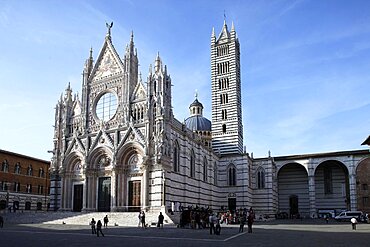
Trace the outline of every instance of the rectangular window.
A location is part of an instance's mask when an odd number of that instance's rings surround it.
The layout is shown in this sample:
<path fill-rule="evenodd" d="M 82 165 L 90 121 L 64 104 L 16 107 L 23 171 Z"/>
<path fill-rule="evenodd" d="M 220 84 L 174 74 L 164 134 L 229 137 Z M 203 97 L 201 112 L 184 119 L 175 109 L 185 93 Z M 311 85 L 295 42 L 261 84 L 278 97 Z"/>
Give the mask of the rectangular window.
<path fill-rule="evenodd" d="M 368 184 L 362 184 L 362 190 L 368 190 Z"/>
<path fill-rule="evenodd" d="M 362 200 L 364 208 L 365 207 L 369 206 L 369 198 L 367 197 L 363 197 Z"/>
<path fill-rule="evenodd" d="M 327 194 L 331 194 L 333 193 L 332 180 L 332 171 L 330 167 L 324 167 L 324 193 Z"/>

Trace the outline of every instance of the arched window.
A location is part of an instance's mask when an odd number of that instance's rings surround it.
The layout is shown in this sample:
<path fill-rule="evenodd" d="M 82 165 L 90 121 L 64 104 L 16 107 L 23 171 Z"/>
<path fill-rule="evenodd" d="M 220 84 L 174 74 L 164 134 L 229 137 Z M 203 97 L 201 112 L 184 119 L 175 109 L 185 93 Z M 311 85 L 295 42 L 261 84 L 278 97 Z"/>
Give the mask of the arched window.
<path fill-rule="evenodd" d="M 28 169 L 27 170 L 27 175 L 29 176 L 33 176 L 33 172 L 32 165 L 29 165 Z"/>
<path fill-rule="evenodd" d="M 206 157 L 204 157 L 203 162 L 203 181 L 206 182 L 207 182 L 208 172 L 208 165 Z"/>
<path fill-rule="evenodd" d="M 223 123 L 222 128 L 223 133 L 226 133 L 226 124 L 224 124 Z"/>
<path fill-rule="evenodd" d="M 21 174 L 21 167 L 19 163 L 16 163 L 15 167 L 14 168 L 14 173 L 17 174 Z"/>
<path fill-rule="evenodd" d="M 174 161 L 173 166 L 174 172 L 179 172 L 179 168 L 180 156 L 180 150 L 179 145 L 177 141 L 175 141 L 174 148 L 173 159 L 173 163 Z"/>
<path fill-rule="evenodd" d="M 27 201 L 25 204 L 25 210 L 31 210 L 31 202 Z"/>
<path fill-rule="evenodd" d="M 39 176 L 40 178 L 44 178 L 44 171 L 41 167 L 39 170 Z"/>
<path fill-rule="evenodd" d="M 194 178 L 195 176 L 195 155 L 193 150 L 191 150 L 190 165 L 190 176 Z"/>
<path fill-rule="evenodd" d="M 259 168 L 261 169 L 258 169 L 257 174 L 257 188 L 260 189 L 264 189 L 265 187 L 265 173 L 263 168 Z"/>
<path fill-rule="evenodd" d="M 9 166 L 7 160 L 4 160 L 2 164 L 2 170 L 0 171 L 4 172 L 8 172 Z"/>
<path fill-rule="evenodd" d="M 215 161 L 214 163 L 214 171 L 213 169 L 214 173 L 214 185 L 217 185 L 218 176 L 217 175 L 218 171 L 217 167 L 217 163 Z"/>
<path fill-rule="evenodd" d="M 236 186 L 236 169 L 234 165 L 230 165 L 228 169 L 228 185 L 231 186 Z"/>

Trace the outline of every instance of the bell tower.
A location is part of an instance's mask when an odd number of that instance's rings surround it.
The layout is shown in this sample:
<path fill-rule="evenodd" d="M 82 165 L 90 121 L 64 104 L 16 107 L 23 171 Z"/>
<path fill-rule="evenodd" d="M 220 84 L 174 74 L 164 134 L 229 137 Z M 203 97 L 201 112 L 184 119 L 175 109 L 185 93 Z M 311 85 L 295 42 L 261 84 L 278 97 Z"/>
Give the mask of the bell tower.
<path fill-rule="evenodd" d="M 241 98 L 240 63 L 240 47 L 233 23 L 230 33 L 225 20 L 224 25 L 217 39 L 213 28 L 211 39 L 211 69 L 212 91 L 212 146 L 215 152 L 222 154 L 235 154 L 243 152 L 243 130 L 242 121 Z"/>

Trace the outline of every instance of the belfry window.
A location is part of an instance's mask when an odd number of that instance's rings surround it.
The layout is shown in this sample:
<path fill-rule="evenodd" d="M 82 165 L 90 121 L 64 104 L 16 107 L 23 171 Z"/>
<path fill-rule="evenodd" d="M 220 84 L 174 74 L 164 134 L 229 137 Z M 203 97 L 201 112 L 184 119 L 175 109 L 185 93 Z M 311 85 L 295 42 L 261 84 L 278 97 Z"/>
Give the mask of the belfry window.
<path fill-rule="evenodd" d="M 226 133 L 226 124 L 223 124 L 222 127 L 222 132 L 225 133 Z"/>

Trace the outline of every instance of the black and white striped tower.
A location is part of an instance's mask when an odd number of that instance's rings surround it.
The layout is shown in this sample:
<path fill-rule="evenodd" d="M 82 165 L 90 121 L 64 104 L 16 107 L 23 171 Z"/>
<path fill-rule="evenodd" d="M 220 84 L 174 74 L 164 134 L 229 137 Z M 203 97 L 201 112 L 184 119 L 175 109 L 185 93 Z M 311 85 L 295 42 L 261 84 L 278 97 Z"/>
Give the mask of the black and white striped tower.
<path fill-rule="evenodd" d="M 240 47 L 233 23 L 230 33 L 225 20 L 220 34 L 217 39 L 213 28 L 211 39 L 211 68 L 212 90 L 212 146 L 214 150 L 222 155 L 227 154 L 235 154 L 243 152 L 243 130 L 242 121 L 241 98 L 240 63 Z"/>

